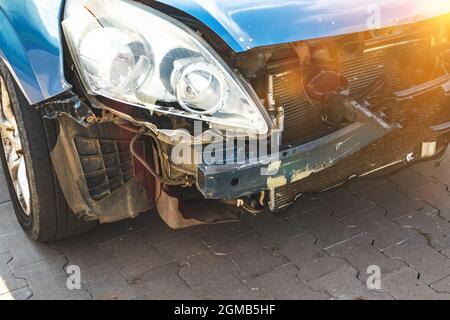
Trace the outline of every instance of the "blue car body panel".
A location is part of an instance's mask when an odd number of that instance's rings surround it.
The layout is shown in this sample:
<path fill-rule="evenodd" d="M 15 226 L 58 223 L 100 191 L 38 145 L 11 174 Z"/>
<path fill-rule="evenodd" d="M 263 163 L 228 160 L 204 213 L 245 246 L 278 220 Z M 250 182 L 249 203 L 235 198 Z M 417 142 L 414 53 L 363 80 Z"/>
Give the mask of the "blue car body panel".
<path fill-rule="evenodd" d="M 389 27 L 421 20 L 450 12 L 450 1 L 446 0 L 314 0 L 170 0 L 158 0 L 161 2 L 186 12 L 210 27 L 214 31 L 236 52 L 241 52 L 256 47 L 278 44 L 302 40 L 312 39 L 356 32 L 366 31 L 375 27 L 380 28 Z"/>
<path fill-rule="evenodd" d="M 14 76 L 30 104 L 35 104 L 66 91 L 70 88 L 64 78 L 63 71 L 60 25 L 60 16 L 62 9 L 63 1 L 59 0 L 0 0 L 0 54 Z"/>
<path fill-rule="evenodd" d="M 368 21 L 379 18 L 379 27 L 388 27 L 420 20 L 450 12 L 450 1 L 444 0 L 306 0 L 160 0 L 160 2 L 183 11 L 199 20 L 215 32 L 236 52 L 242 52 L 255 47 L 270 45 L 368 30 Z M 31 104 L 39 103 L 71 88 L 64 79 L 61 42 L 60 17 L 64 0 L 0 0 L 0 54 L 7 64 Z"/>

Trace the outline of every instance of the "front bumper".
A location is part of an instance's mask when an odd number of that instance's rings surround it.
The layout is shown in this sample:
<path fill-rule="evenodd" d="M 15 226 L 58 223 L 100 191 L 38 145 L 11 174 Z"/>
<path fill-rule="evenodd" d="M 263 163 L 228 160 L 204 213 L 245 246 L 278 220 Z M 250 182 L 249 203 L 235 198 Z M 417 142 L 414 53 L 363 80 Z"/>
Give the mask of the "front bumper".
<path fill-rule="evenodd" d="M 273 156 L 261 159 L 254 165 L 239 164 L 219 166 L 200 165 L 197 170 L 197 187 L 206 199 L 234 199 L 284 187 L 300 183 L 316 173 L 324 172 L 347 159 L 352 163 L 359 162 L 357 154 L 362 150 L 380 143 L 389 145 L 388 149 L 371 155 L 366 161 L 373 162 L 377 167 L 371 169 L 376 170 L 389 164 L 390 158 L 385 152 L 394 153 L 396 157 L 414 157 L 406 161 L 413 161 L 421 151 L 412 152 L 416 144 L 430 143 L 436 150 L 436 135 L 426 133 L 421 136 L 420 131 L 437 131 L 418 121 L 408 129 L 404 128 L 398 124 L 388 124 L 377 114 L 372 113 L 367 106 L 354 100 L 349 102 L 359 114 L 358 122 L 353 123 L 333 133 L 303 145 L 282 151 Z M 450 75 L 447 74 L 436 79 L 396 93 L 397 104 L 406 101 L 408 105 L 413 105 L 423 96 L 431 95 L 440 98 L 444 104 L 448 107 L 450 92 Z M 342 182 L 354 175 L 364 174 L 366 172 L 352 172 L 350 168 L 346 168 L 339 175 L 347 174 Z M 385 137 L 398 128 L 398 140 L 394 137 Z M 435 154 L 422 153 L 420 157 L 430 157 Z M 424 109 L 418 112 L 426 115 L 428 110 Z M 378 163 L 380 159 L 385 159 L 387 163 Z M 403 137 L 406 133 L 408 137 L 405 142 Z M 441 119 L 444 123 L 450 119 Z M 401 150 L 400 146 L 406 147 Z"/>
<path fill-rule="evenodd" d="M 213 166 L 199 165 L 197 173 L 197 186 L 200 192 L 208 199 L 233 199 L 274 189 L 297 182 L 313 174 L 324 170 L 344 159 L 367 147 L 393 131 L 395 127 L 383 126 L 370 122 L 368 123 L 354 123 L 334 133 L 322 138 L 300 146 L 283 151 L 278 154 L 267 159 L 262 159 L 255 165 L 235 165 Z M 267 172 L 269 175 L 262 174 Z"/>

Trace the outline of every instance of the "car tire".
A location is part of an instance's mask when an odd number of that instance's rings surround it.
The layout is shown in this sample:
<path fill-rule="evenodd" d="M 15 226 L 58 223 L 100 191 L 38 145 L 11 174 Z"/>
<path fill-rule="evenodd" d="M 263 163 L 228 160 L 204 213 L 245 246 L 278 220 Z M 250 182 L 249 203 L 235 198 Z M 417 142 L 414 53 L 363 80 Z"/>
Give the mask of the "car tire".
<path fill-rule="evenodd" d="M 88 222 L 77 216 L 70 210 L 61 189 L 50 157 L 50 153 L 57 140 L 57 124 L 55 120 L 44 120 L 39 112 L 31 107 L 16 84 L 5 64 L 0 58 L 0 79 L 3 83 L 1 91 L 6 90 L 9 97 L 9 107 L 8 112 L 13 111 L 15 126 L 12 132 L 18 132 L 20 143 L 19 151 L 14 150 L 14 155 L 20 155 L 23 159 L 23 169 L 15 169 L 19 166 L 8 166 L 6 150 L 12 145 L 17 145 L 5 139 L 4 135 L 9 135 L 11 130 L 2 135 L 2 126 L 0 133 L 2 139 L 0 145 L 0 155 L 12 203 L 18 220 L 22 227 L 33 240 L 48 242 L 75 236 L 88 231 L 95 227 L 96 223 L 92 221 Z M 17 185 L 25 182 L 24 175 L 28 178 L 27 201 L 25 206 L 23 187 L 17 192 Z M 1 96 L 0 105 L 0 121 L 6 117 L 2 108 L 3 98 Z M 22 179 L 18 182 L 18 170 Z M 16 178 L 13 184 L 13 174 Z"/>

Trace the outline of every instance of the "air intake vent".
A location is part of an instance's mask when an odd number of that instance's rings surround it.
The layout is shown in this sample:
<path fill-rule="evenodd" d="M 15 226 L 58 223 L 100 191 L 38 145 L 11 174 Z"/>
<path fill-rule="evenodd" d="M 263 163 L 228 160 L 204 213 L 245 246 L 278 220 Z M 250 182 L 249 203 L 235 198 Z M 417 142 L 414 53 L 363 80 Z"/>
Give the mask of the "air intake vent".
<path fill-rule="evenodd" d="M 133 158 L 130 149 L 130 141 L 124 141 L 104 140 L 92 138 L 75 137 L 74 141 L 82 167 L 84 176 L 91 196 L 93 200 L 97 201 L 101 200 L 109 195 L 131 180 L 136 174 Z M 144 153 L 144 147 L 143 143 L 137 143 L 136 148 L 140 154 Z"/>

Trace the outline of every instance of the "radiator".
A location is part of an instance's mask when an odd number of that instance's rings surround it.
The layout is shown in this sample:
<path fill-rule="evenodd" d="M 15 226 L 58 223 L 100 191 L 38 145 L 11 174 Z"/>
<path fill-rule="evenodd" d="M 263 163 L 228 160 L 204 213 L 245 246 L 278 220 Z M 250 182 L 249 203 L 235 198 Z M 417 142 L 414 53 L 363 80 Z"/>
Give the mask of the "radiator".
<path fill-rule="evenodd" d="M 385 115 L 386 121 L 390 123 L 399 123 L 403 128 L 391 134 L 374 145 L 358 153 L 328 169 L 324 170 L 294 184 L 283 187 L 276 190 L 276 206 L 278 210 L 292 203 L 299 195 L 322 191 L 343 183 L 351 176 L 357 176 L 392 163 L 404 161 L 407 154 L 411 153 L 420 154 L 422 142 L 436 140 L 437 136 L 429 129 L 430 125 L 450 120 L 450 102 L 448 98 L 426 96 L 413 104 L 409 103 L 402 103 L 392 100 L 383 101 L 379 108 Z M 348 79 L 352 95 L 356 96 L 367 87 L 382 76 L 387 79 L 383 94 L 388 96 L 397 91 L 413 86 L 418 64 L 422 57 L 436 55 L 435 48 L 430 45 L 429 38 L 412 41 L 408 41 L 376 49 L 372 48 L 365 51 L 363 57 L 344 63 L 337 64 L 336 68 Z M 317 109 L 324 106 L 312 106 L 304 96 L 301 81 L 302 76 L 298 60 L 278 65 L 274 70 L 274 87 L 276 103 L 285 108 L 285 129 L 283 140 L 285 144 L 298 145 L 319 138 L 336 130 L 324 124 Z"/>

